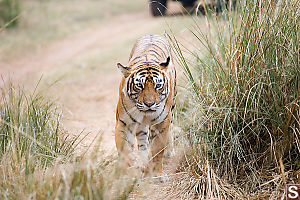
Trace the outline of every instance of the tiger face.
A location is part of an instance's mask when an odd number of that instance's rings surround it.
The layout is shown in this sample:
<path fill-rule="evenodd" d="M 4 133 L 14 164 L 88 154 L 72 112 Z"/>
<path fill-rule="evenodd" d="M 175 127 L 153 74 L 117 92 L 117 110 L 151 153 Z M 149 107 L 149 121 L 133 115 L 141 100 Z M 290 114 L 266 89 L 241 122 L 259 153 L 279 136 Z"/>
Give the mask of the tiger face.
<path fill-rule="evenodd" d="M 155 113 L 159 110 L 164 107 L 165 100 L 168 96 L 169 92 L 169 81 L 166 74 L 166 70 L 171 58 L 168 57 L 166 63 L 162 63 L 158 65 L 149 65 L 141 67 L 133 68 L 125 67 L 120 64 L 118 64 L 119 69 L 122 71 L 126 79 L 126 86 L 124 89 L 124 91 L 129 98 L 134 102 L 137 109 L 141 112 L 147 114 Z"/>

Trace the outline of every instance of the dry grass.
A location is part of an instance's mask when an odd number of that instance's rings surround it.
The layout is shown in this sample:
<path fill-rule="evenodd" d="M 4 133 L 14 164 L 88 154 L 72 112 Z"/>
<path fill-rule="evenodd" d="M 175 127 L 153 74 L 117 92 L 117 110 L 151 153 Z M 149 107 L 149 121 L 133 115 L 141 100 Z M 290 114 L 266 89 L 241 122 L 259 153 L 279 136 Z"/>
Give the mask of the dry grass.
<path fill-rule="evenodd" d="M 267 2 L 253 1 L 243 6 L 237 12 L 227 13 L 216 18 L 212 14 L 206 17 L 207 27 L 203 26 L 203 18 L 195 18 L 194 40 L 192 46 L 197 48 L 186 47 L 185 51 L 191 55 L 188 60 L 182 53 L 183 48 L 173 39 L 181 63 L 189 81 L 188 89 L 181 95 L 184 99 L 179 99 L 178 114 L 179 123 L 186 133 L 190 148 L 186 148 L 185 158 L 178 170 L 175 180 L 165 188 L 170 198 L 227 199 L 266 198 L 278 198 L 283 196 L 285 183 L 299 182 L 299 38 L 299 3 L 292 1 L 277 8 Z M 43 96 L 28 96 L 18 90 L 12 90 L 18 92 L 13 94 L 13 104 L 2 104 L 11 111 L 13 117 L 2 117 L 1 119 L 18 119 L 23 116 L 20 122 L 13 120 L 1 124 L 2 132 L 0 143 L 5 144 L 1 150 L 0 177 L 0 199 L 11 199 L 29 198 L 36 199 L 118 199 L 126 199 L 131 191 L 136 188 L 136 180 L 127 177 L 116 167 L 116 158 L 101 158 L 102 152 L 93 152 L 90 156 L 74 157 L 72 154 L 76 140 L 66 139 L 63 128 L 55 129 L 60 121 L 58 110 Z M 58 1 L 28 1 L 24 3 L 23 16 L 28 15 L 16 30 L 11 30 L 0 33 L 4 42 L 0 45 L 2 59 L 9 59 L 14 56 L 23 54 L 27 48 L 37 49 L 41 46 L 92 25 L 123 12 L 120 8 L 139 10 L 142 4 L 136 4 L 133 8 L 129 2 L 116 1 L 112 11 L 106 16 L 94 5 L 95 1 L 59 1 L 61 8 L 57 10 Z M 107 56 L 98 57 L 98 52 L 74 60 L 75 66 L 83 60 L 91 70 L 95 64 L 101 63 L 108 69 L 116 58 L 126 57 L 119 47 L 111 47 Z M 74 71 L 71 66 L 64 69 L 71 80 L 82 75 L 82 71 Z M 97 1 L 100 9 L 111 8 L 111 1 Z M 121 45 L 129 49 L 132 43 L 127 41 Z M 82 11 L 88 7 L 93 14 L 89 15 Z M 127 36 L 131 41 L 136 40 L 135 36 Z M 4 90 L 3 96 L 7 96 L 9 90 Z M 46 127 L 41 130 L 40 121 Z M 153 25 L 156 31 L 160 29 Z M 90 5 L 86 7 L 81 4 Z"/>
<path fill-rule="evenodd" d="M 187 192 L 193 197 L 201 199 L 230 199 L 263 198 L 276 199 L 284 196 L 285 184 L 299 182 L 299 138 L 300 134 L 299 125 L 299 96 L 300 92 L 299 49 L 299 10 L 300 6 L 298 1 L 279 1 L 277 5 L 272 1 L 242 1 L 236 12 L 225 12 L 221 15 L 217 16 L 209 12 L 206 17 L 207 21 L 206 32 L 201 31 L 205 28 L 200 26 L 195 18 L 195 29 L 191 31 L 194 38 L 194 50 L 180 46 L 175 37 L 171 36 L 179 61 L 185 70 L 190 85 L 188 100 L 183 104 L 179 106 L 183 126 L 190 142 L 190 151 L 186 156 L 186 162 L 181 169 L 190 173 L 181 179 L 191 183 L 179 185 L 185 196 Z M 189 54 L 188 59 L 183 53 Z"/>
<path fill-rule="evenodd" d="M 74 199 L 78 198 L 89 199 L 126 199 L 136 184 L 136 180 L 132 178 L 127 177 L 123 171 L 117 167 L 116 158 L 110 156 L 103 158 L 103 152 L 96 151 L 100 148 L 101 143 L 100 138 L 97 144 L 99 147 L 88 155 L 74 156 L 73 153 L 77 145 L 81 142 L 76 138 L 71 138 L 63 129 L 60 125 L 61 115 L 58 108 L 44 96 L 40 93 L 33 92 L 33 95 L 27 95 L 21 90 L 10 85 L 2 89 L 0 125 L 1 134 L 0 135 L 0 172 L 1 176 L 0 183 L 0 199 L 21 199 L 25 198 L 36 199 Z"/>

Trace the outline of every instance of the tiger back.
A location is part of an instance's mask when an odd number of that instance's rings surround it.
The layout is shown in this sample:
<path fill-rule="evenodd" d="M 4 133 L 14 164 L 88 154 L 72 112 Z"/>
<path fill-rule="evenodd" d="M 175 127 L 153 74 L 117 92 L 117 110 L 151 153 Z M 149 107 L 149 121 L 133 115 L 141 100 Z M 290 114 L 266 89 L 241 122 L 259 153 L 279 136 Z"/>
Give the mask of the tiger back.
<path fill-rule="evenodd" d="M 162 173 L 163 156 L 164 152 L 170 141 L 170 135 L 169 131 L 173 118 L 173 112 L 175 104 L 176 88 L 176 71 L 174 66 L 170 48 L 167 40 L 164 36 L 154 35 L 146 35 L 138 40 L 131 51 L 128 65 L 124 66 L 118 63 L 118 67 L 123 74 L 119 90 L 119 99 L 116 114 L 115 141 L 118 152 L 124 162 L 128 167 L 133 166 L 140 168 L 144 172 L 156 175 Z M 137 158 L 134 154 L 136 140 L 139 155 Z"/>

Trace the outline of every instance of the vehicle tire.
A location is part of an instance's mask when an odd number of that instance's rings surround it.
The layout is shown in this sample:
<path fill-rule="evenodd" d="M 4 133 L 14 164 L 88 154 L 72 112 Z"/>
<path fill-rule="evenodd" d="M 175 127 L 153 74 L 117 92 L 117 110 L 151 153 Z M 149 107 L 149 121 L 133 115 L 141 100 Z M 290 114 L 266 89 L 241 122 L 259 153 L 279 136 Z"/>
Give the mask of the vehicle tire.
<path fill-rule="evenodd" d="M 182 3 L 183 7 L 187 8 L 194 7 L 195 0 L 183 0 Z"/>
<path fill-rule="evenodd" d="M 188 14 L 192 14 L 194 12 L 195 6 L 194 7 L 195 0 L 184 0 L 182 1 L 182 5 L 184 8 L 184 12 L 186 12 Z"/>
<path fill-rule="evenodd" d="M 166 12 L 166 6 L 167 0 L 150 0 L 149 2 L 150 6 L 151 14 L 156 17 L 157 16 L 164 16 Z"/>

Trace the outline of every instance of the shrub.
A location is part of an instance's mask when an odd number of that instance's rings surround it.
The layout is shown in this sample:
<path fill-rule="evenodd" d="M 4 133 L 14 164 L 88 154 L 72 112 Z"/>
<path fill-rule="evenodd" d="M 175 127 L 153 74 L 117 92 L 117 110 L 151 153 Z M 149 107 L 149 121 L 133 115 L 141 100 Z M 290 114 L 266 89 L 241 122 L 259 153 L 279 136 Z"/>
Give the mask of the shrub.
<path fill-rule="evenodd" d="M 190 50 L 191 55 L 184 55 L 183 48 L 177 41 L 175 37 L 171 36 L 176 52 L 189 80 L 191 90 L 187 91 L 192 99 L 188 100 L 190 104 L 183 107 L 184 112 L 181 116 L 191 145 L 191 149 L 185 167 L 191 173 L 184 179 L 189 179 L 188 188 L 190 193 L 200 198 L 249 198 L 249 195 L 257 195 L 264 198 L 278 198 L 282 196 L 285 184 L 299 181 L 297 172 L 300 168 L 300 136 L 299 111 L 300 101 L 299 24 L 299 1 L 278 1 L 277 4 L 270 0 L 263 1 L 255 0 L 251 1 L 242 1 L 235 12 L 223 13 L 225 15 L 215 17 L 208 15 L 208 33 L 204 33 L 195 18 L 195 28 L 192 32 L 200 49 Z M 189 58 L 195 62 L 189 62 Z"/>

